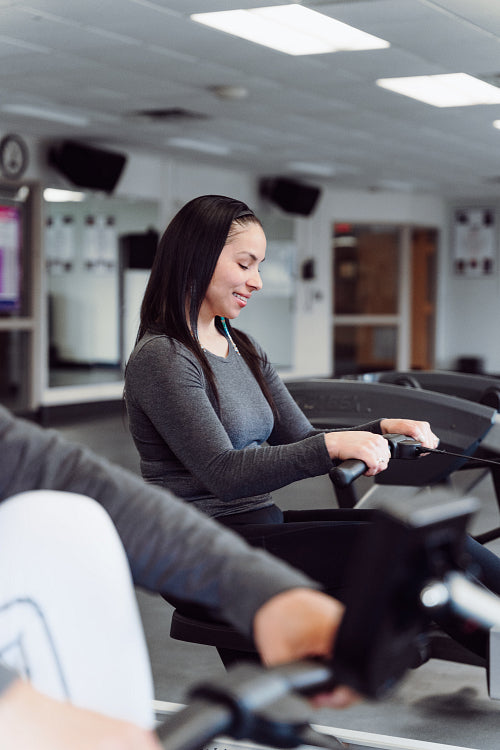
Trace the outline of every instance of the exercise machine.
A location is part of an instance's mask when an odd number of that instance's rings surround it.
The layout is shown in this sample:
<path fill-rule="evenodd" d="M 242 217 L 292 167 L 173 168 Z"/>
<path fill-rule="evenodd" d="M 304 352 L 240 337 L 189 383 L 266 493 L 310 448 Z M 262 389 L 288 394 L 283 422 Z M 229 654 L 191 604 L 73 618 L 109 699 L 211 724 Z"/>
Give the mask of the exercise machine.
<path fill-rule="evenodd" d="M 424 389 L 453 396 L 494 407 L 498 412 L 500 408 L 500 379 L 495 377 L 444 370 L 411 370 L 401 371 L 394 370 L 390 371 L 377 371 L 360 374 L 344 375 L 343 379 L 352 379 L 367 382 L 375 382 L 399 385 L 409 388 Z"/>
<path fill-rule="evenodd" d="M 253 640 L 242 635 L 235 629 L 223 622 L 211 619 L 208 615 L 200 617 L 176 609 L 172 617 L 170 634 L 174 639 L 215 646 L 223 663 L 227 668 L 240 661 L 260 661 Z M 484 667 L 487 667 L 486 650 L 483 643 L 478 644 L 475 636 L 462 637 L 464 634 L 454 634 L 455 638 L 450 638 L 442 629 L 435 627 L 427 633 L 427 638 L 419 640 L 420 650 L 415 656 L 414 667 L 432 658 L 436 658 Z M 419 442 L 402 435 L 385 435 L 391 454 L 391 464 L 395 460 L 409 461 L 417 458 L 425 450 Z M 345 490 L 368 469 L 361 460 L 353 459 L 342 462 L 331 470 L 330 477 L 335 487 Z M 428 494 L 419 497 L 417 507 L 424 501 L 439 506 L 443 497 L 442 490 L 431 498 Z M 395 508 L 409 502 L 409 498 L 404 499 L 392 492 L 392 500 Z M 391 501 L 386 492 L 378 507 L 385 507 Z M 356 553 L 364 560 L 363 543 Z M 377 534 L 385 528 L 377 522 Z M 361 583 L 357 581 L 353 589 L 359 590 Z M 428 460 L 427 455 L 422 461 Z"/>
<path fill-rule="evenodd" d="M 387 501 L 381 509 L 381 521 L 376 533 L 368 533 L 354 559 L 351 592 L 331 660 L 307 660 L 270 669 L 249 663 L 232 668 L 220 679 L 196 685 L 189 693 L 189 706 L 158 727 L 158 736 L 169 750 L 198 750 L 215 736 L 224 735 L 276 747 L 294 747 L 304 744 L 333 748 L 344 747 L 336 738 L 316 732 L 311 725 L 308 705 L 303 697 L 342 684 L 349 685 L 363 695 L 375 699 L 383 699 L 414 664 L 419 645 L 436 613 L 445 613 L 458 628 L 476 629 L 488 655 L 488 684 L 491 698 L 500 699 L 500 601 L 462 572 L 466 528 L 477 507 L 477 502 L 467 497 L 455 499 L 445 492 L 439 505 L 421 497 L 417 503 Z"/>
<path fill-rule="evenodd" d="M 397 494 L 414 494 L 450 483 L 453 473 L 487 466 L 492 478 L 497 502 L 500 509 L 500 417 L 497 409 L 492 406 L 429 390 L 386 383 L 349 379 L 303 379 L 287 381 L 286 385 L 293 398 L 315 427 L 322 429 L 353 427 L 365 422 L 390 416 L 429 421 L 440 440 L 441 453 L 434 453 L 426 457 L 425 461 L 407 462 L 390 462 L 388 469 L 375 477 L 369 490 L 360 499 L 354 486 L 335 488 L 339 507 L 377 507 L 380 499 L 386 496 L 390 486 L 399 488 Z M 477 539 L 483 543 L 500 536 L 500 528 L 493 528 Z M 477 477 L 473 476 L 472 483 L 466 486 L 465 493 L 472 492 Z"/>

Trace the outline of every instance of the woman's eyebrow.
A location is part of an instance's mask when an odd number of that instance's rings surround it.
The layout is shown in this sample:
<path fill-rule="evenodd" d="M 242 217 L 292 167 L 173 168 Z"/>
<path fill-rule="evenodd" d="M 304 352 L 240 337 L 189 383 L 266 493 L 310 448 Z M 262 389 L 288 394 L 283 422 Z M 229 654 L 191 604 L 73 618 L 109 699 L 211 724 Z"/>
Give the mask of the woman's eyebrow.
<path fill-rule="evenodd" d="M 254 261 L 260 263 L 264 262 L 265 261 L 265 257 L 261 260 L 259 261 L 258 257 L 256 256 L 252 253 L 248 251 L 242 251 L 241 255 L 245 255 L 249 257 Z"/>

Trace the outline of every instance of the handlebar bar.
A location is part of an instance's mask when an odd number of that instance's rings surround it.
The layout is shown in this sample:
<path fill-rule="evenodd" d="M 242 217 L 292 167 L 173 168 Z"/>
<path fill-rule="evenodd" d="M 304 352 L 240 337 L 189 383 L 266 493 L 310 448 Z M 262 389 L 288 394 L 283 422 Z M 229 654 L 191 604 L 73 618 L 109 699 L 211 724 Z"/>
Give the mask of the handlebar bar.
<path fill-rule="evenodd" d="M 224 734 L 236 739 L 249 739 L 262 745 L 289 748 L 304 744 L 310 744 L 335 749 L 345 747 L 337 739 L 324 736 L 312 729 L 309 722 L 311 709 L 306 700 L 300 696 L 331 688 L 333 683 L 331 666 L 318 660 L 304 660 L 268 669 L 254 663 L 241 663 L 217 679 L 197 685 L 189 693 L 190 705 L 156 729 L 157 735 L 170 750 L 198 750 L 213 738 Z"/>
<path fill-rule="evenodd" d="M 421 443 L 407 436 L 398 434 L 385 434 L 383 437 L 388 441 L 391 457 L 391 459 L 413 459 L 418 457 L 424 450 Z M 343 488 L 349 485 L 356 479 L 366 472 L 368 467 L 364 462 L 358 459 L 348 459 L 332 469 L 329 473 L 330 478 L 335 486 Z"/>

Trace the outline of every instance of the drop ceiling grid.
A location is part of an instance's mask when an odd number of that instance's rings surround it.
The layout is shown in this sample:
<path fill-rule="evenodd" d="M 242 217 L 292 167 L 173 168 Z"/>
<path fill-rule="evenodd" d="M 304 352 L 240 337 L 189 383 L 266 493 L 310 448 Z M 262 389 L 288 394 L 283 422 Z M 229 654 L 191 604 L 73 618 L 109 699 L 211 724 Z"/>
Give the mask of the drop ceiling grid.
<path fill-rule="evenodd" d="M 394 180 L 436 180 L 436 187 L 450 184 L 450 174 L 473 187 L 487 174 L 495 173 L 500 133 L 491 127 L 492 120 L 500 117 L 500 106 L 440 110 L 374 86 L 375 78 L 433 72 L 453 72 L 459 60 L 465 71 L 483 75 L 498 73 L 499 45 L 491 32 L 500 27 L 500 3 L 478 0 L 349 0 L 342 2 L 303 3 L 391 41 L 391 49 L 293 58 L 190 22 L 189 12 L 240 6 L 233 0 L 144 0 L 88 0 L 84 3 L 50 0 L 0 2 L 0 58 L 0 101 L 28 101 L 90 114 L 91 124 L 85 129 L 34 121 L 0 113 L 0 133 L 7 129 L 49 137 L 79 137 L 89 142 L 106 139 L 176 154 L 165 144 L 169 136 L 183 132 L 194 137 L 228 142 L 234 154 L 218 163 L 244 165 L 253 170 L 267 170 L 271 163 L 277 173 L 286 171 L 292 156 L 305 161 L 330 159 L 357 173 L 353 186 L 389 173 Z M 180 107 L 209 114 L 210 120 L 158 123 L 130 116 L 135 109 Z M 221 83 L 246 86 L 250 96 L 244 101 L 220 102 L 209 89 Z M 35 52 L 19 45 L 32 45 L 50 52 Z M 244 3 L 249 7 L 270 4 L 265 1 Z M 11 35 L 15 42 L 9 45 L 4 37 Z"/>

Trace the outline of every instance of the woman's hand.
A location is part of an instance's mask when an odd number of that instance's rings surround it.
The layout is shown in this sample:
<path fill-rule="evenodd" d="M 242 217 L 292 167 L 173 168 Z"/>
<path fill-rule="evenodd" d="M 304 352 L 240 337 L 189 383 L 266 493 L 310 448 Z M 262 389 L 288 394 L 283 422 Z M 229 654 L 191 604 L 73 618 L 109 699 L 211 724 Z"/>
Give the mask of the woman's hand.
<path fill-rule="evenodd" d="M 367 466 L 366 476 L 373 476 L 386 469 L 391 456 L 388 442 L 383 436 L 369 432 L 353 430 L 324 433 L 326 447 L 331 459 L 343 461 L 350 459 L 358 459 L 364 462 Z M 428 422 L 405 419 L 382 419 L 380 423 L 382 434 L 398 434 L 405 435 L 418 441 L 423 447 L 436 448 L 439 443 L 439 439 L 432 431 Z"/>
<path fill-rule="evenodd" d="M 344 610 L 343 604 L 326 594 L 310 589 L 298 588 L 284 592 L 273 597 L 260 607 L 254 618 L 254 639 L 263 663 L 269 666 L 290 662 L 303 658 L 320 656 L 327 658 L 331 656 Z M 312 702 L 318 706 L 327 706 L 335 708 L 342 708 L 360 700 L 359 696 L 348 687 L 340 686 L 330 692 L 315 696 Z"/>
<path fill-rule="evenodd" d="M 325 433 L 324 437 L 326 446 L 331 459 L 343 461 L 350 459 L 357 459 L 363 461 L 367 467 L 366 476 L 373 476 L 386 469 L 391 456 L 388 441 L 381 435 L 365 431 L 351 430 Z M 399 420 L 383 420 L 391 423 Z"/>
<path fill-rule="evenodd" d="M 381 429 L 383 434 L 400 434 L 408 436 L 421 443 L 422 447 L 427 447 L 433 449 L 438 447 L 439 439 L 432 431 L 429 423 L 425 421 L 418 421 L 406 419 L 383 419 L 380 423 Z"/>

